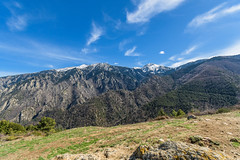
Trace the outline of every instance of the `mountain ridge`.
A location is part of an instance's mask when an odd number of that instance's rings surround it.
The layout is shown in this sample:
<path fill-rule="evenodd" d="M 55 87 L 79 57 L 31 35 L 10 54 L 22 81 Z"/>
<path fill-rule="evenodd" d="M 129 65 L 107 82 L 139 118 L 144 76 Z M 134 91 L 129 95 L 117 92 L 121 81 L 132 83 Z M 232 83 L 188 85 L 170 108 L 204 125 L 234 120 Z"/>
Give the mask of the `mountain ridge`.
<path fill-rule="evenodd" d="M 129 68 L 101 63 L 87 66 L 87 65 L 64 69 L 58 71 L 54 70 L 44 71 L 36 73 L 11 76 L 0 78 L 0 119 L 5 119 L 25 124 L 32 123 L 43 116 L 47 116 L 55 118 L 57 122 L 67 128 L 89 125 L 100 125 L 107 126 L 145 121 L 150 118 L 156 117 L 159 110 L 163 108 L 169 113 L 173 109 L 182 109 L 187 112 L 194 108 L 201 110 L 210 109 L 216 109 L 220 107 L 230 106 L 239 102 L 240 76 L 240 60 L 239 56 L 234 56 L 230 57 L 217 57 L 207 60 L 203 60 L 185 65 L 177 69 L 173 69 L 153 64 L 149 64 L 140 69 Z"/>

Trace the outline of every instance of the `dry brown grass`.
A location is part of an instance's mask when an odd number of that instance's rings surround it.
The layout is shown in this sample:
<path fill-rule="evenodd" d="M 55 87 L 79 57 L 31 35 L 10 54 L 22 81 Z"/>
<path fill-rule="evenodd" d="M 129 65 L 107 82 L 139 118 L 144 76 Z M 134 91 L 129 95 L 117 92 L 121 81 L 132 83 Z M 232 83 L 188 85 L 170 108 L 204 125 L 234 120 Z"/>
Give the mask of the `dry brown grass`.
<path fill-rule="evenodd" d="M 178 141 L 189 142 L 189 137 L 199 135 L 197 136 L 208 137 L 212 140 L 220 143 L 220 146 L 207 146 L 215 150 L 223 151 L 231 156 L 237 156 L 236 153 L 240 153 L 240 148 L 233 145 L 230 141 L 231 138 L 240 138 L 240 112 L 238 111 L 221 114 L 209 115 L 198 117 L 198 119 L 189 121 L 185 118 L 181 119 L 169 119 L 160 121 L 156 121 L 127 125 L 118 126 L 106 128 L 100 127 L 88 127 L 69 130 L 57 133 L 47 137 L 24 137 L 20 140 L 8 142 L 2 142 L 0 149 L 0 159 L 6 160 L 25 159 L 52 159 L 55 155 L 67 153 L 87 153 L 96 155 L 104 159 L 104 150 L 109 149 L 110 153 L 110 159 L 119 159 L 124 156 L 131 155 L 140 144 L 147 144 L 151 145 L 157 143 L 159 139 Z"/>

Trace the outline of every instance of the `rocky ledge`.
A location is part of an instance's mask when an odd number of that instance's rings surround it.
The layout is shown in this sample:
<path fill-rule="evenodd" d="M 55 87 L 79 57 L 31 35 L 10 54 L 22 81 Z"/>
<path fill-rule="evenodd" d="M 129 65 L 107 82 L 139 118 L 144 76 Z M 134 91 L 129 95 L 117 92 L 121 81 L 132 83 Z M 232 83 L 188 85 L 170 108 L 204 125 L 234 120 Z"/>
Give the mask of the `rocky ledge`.
<path fill-rule="evenodd" d="M 211 150 L 211 149 L 204 147 L 200 147 L 195 145 L 178 142 L 176 142 L 168 141 L 160 145 L 150 146 L 139 146 L 137 149 L 130 158 L 130 160 L 231 160 L 232 158 L 228 156 L 223 153 Z"/>
<path fill-rule="evenodd" d="M 167 141 L 167 142 L 160 144 L 152 146 L 147 146 L 143 145 L 139 146 L 135 152 L 128 158 L 123 158 L 126 160 L 234 160 L 231 157 L 221 152 L 215 151 L 212 150 L 206 147 L 201 147 L 197 145 L 188 144 L 181 142 L 177 142 Z M 66 155 L 60 155 L 54 158 L 53 160 L 99 160 L 101 159 L 93 155 L 86 155 L 82 154 L 76 155 L 64 154 Z M 108 157 L 105 158 L 108 159 Z M 129 156 L 124 156 L 127 157 Z"/>

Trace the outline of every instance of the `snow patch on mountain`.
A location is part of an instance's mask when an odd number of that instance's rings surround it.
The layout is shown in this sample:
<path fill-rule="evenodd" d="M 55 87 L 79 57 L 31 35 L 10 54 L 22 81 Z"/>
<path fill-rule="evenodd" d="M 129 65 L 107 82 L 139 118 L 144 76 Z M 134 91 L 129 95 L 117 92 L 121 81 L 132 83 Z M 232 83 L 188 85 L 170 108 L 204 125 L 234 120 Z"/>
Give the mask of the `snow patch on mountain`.
<path fill-rule="evenodd" d="M 155 64 L 149 63 L 151 64 L 148 64 L 143 67 L 142 68 L 143 72 L 158 73 L 164 73 L 169 70 L 171 69 L 171 68 Z"/>
<path fill-rule="evenodd" d="M 59 69 L 54 69 L 58 72 L 63 72 L 77 68 L 78 69 L 83 69 L 89 66 L 90 65 L 83 64 L 83 65 L 72 67 L 63 68 Z"/>

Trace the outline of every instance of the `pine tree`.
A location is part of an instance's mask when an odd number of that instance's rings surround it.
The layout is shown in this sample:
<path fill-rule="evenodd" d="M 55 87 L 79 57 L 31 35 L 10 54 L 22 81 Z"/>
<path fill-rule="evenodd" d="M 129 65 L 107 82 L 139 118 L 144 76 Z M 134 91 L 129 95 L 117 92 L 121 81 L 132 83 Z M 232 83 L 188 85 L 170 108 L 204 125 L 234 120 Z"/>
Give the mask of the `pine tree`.
<path fill-rule="evenodd" d="M 173 117 L 177 117 L 177 115 L 178 113 L 174 110 L 173 109 L 171 114 Z"/>
<path fill-rule="evenodd" d="M 179 109 L 177 113 L 177 116 L 180 117 L 184 116 L 185 114 L 185 112 L 181 109 Z"/>

